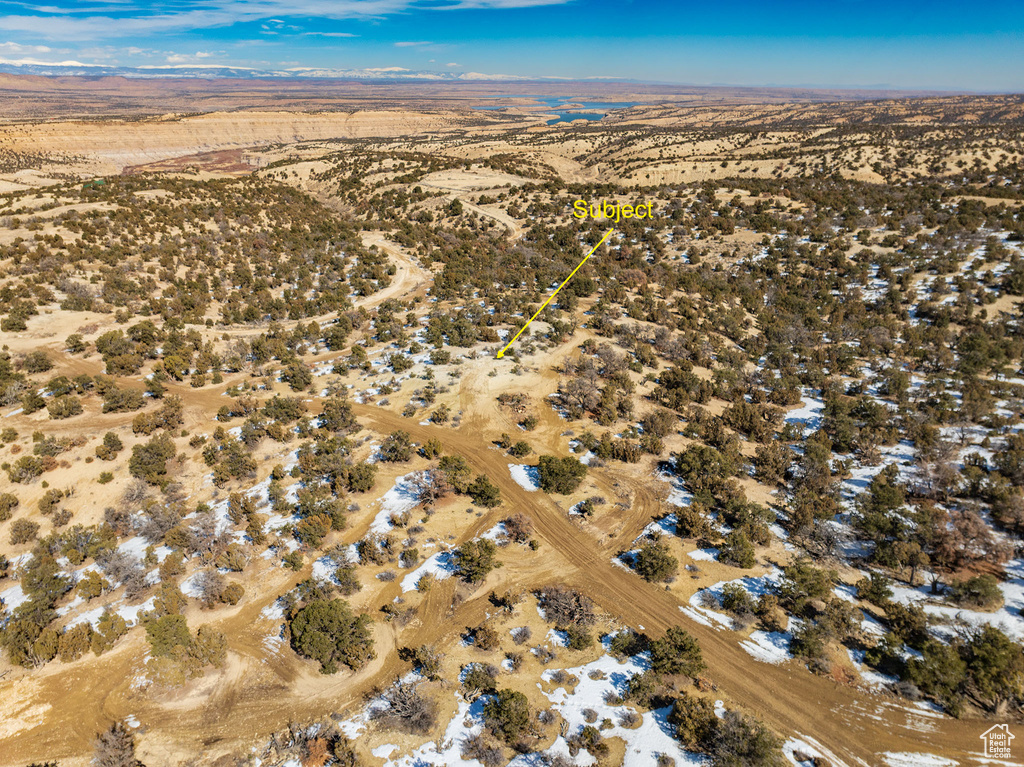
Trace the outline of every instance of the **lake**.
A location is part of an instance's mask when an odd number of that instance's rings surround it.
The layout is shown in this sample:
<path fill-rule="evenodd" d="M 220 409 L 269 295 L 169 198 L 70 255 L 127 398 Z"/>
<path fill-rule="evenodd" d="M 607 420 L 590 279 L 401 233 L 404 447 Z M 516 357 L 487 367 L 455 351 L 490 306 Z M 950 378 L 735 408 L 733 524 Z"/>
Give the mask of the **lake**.
<path fill-rule="evenodd" d="M 565 97 L 534 95 L 502 95 L 488 98 L 503 99 L 512 98 L 529 99 L 539 102 L 544 105 L 546 111 L 554 113 L 556 117 L 546 122 L 549 125 L 576 120 L 583 120 L 594 121 L 602 119 L 608 111 L 636 106 L 647 102 L 613 102 L 585 101 Z M 478 106 L 473 108 L 478 110 L 491 111 L 511 108 L 507 106 Z M 583 110 L 604 110 L 599 112 Z"/>

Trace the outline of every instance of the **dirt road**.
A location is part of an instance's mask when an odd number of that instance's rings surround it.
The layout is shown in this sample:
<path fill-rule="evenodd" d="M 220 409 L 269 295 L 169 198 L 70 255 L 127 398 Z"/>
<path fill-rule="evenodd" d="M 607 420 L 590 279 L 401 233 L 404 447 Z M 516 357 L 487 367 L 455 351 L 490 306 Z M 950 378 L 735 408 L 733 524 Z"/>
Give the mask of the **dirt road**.
<path fill-rule="evenodd" d="M 464 454 L 476 470 L 484 472 L 500 487 L 506 507 L 532 515 L 539 539 L 567 564 L 565 581 L 592 597 L 608 613 L 655 636 L 673 625 L 681 625 L 699 639 L 709 668 L 708 675 L 719 687 L 719 695 L 729 703 L 753 712 L 787 737 L 799 733 L 815 739 L 846 765 L 881 765 L 881 752 L 928 752 L 958 759 L 963 765 L 977 762 L 979 733 L 988 726 L 983 722 L 928 718 L 929 732 L 921 732 L 921 714 L 894 704 L 896 699 L 873 696 L 812 674 L 794 664 L 776 666 L 756 661 L 739 646 L 736 636 L 709 628 L 687 619 L 673 595 L 612 564 L 611 558 L 620 545 L 631 541 L 632 530 L 602 546 L 568 519 L 543 492 L 527 492 L 510 477 L 506 456 L 490 449 L 484 435 L 484 425 L 470 418 L 458 431 L 432 426 L 422 426 L 375 406 L 356 406 L 360 419 L 382 433 L 404 428 L 416 442 L 438 437 L 446 449 Z"/>
<path fill-rule="evenodd" d="M 389 299 L 409 299 L 416 295 L 432 278 L 431 273 L 422 267 L 397 244 L 389 240 L 385 232 L 363 232 L 362 237 L 364 245 L 368 247 L 374 245 L 388 254 L 396 263 L 396 273 L 387 287 L 367 297 L 358 299 L 354 302 L 357 307 L 371 308 L 379 305 Z"/>
<path fill-rule="evenodd" d="M 482 216 L 493 220 L 506 227 L 510 239 L 515 240 L 520 238 L 523 233 L 522 229 L 514 219 L 502 210 L 496 207 L 486 208 L 476 204 L 465 197 L 466 189 L 459 186 L 434 182 L 422 181 L 418 184 L 424 187 L 441 190 L 449 193 L 449 199 L 459 199 L 463 206 Z"/>
<path fill-rule="evenodd" d="M 645 522 L 663 510 L 657 492 L 632 486 L 635 513 L 600 542 L 591 527 L 580 528 L 545 493 L 524 491 L 510 476 L 506 454 L 492 449 L 490 440 L 509 427 L 510 419 L 496 411 L 483 366 L 465 378 L 463 390 L 467 405 L 460 429 L 420 424 L 374 405 L 355 405 L 360 422 L 383 434 L 403 428 L 418 442 L 439 438 L 445 451 L 465 455 L 475 472 L 486 473 L 501 489 L 504 505 L 474 521 L 453 543 L 473 537 L 513 510 L 531 515 L 546 565 L 536 571 L 512 566 L 498 571 L 456 608 L 451 609 L 454 581 L 444 581 L 428 592 L 414 622 L 403 629 L 379 622 L 375 628 L 378 659 L 357 673 L 323 678 L 287 649 L 268 654 L 265 623 L 259 623 L 259 612 L 309 573 L 309 567 L 295 575 L 273 567 L 259 600 L 245 601 L 234 613 L 204 617 L 230 637 L 233 662 L 179 700 L 154 698 L 132 687 L 146 644 L 138 632 L 104 657 L 88 659 L 70 668 L 53 663 L 19 679 L 0 682 L 0 701 L 30 696 L 32 700 L 65 702 L 45 713 L 46 725 L 24 730 L 1 750 L 0 765 L 20 765 L 34 760 L 58 758 L 69 765 L 82 764 L 94 734 L 113 720 L 135 715 L 142 721 L 161 722 L 143 741 L 155 765 L 174 764 L 198 742 L 210 758 L 237 752 L 292 721 L 308 721 L 333 711 L 353 711 L 370 689 L 386 684 L 409 667 L 392 652 L 398 646 L 447 645 L 467 626 L 479 624 L 490 606 L 485 595 L 513 584 L 528 590 L 560 579 L 590 596 L 607 613 L 655 637 L 672 625 L 682 625 L 699 640 L 719 695 L 727 703 L 754 713 L 786 737 L 798 734 L 813 739 L 834 756 L 833 764 L 879 766 L 882 752 L 932 752 L 968 765 L 977 763 L 978 736 L 987 723 L 928 717 L 889 698 L 867 694 L 812 674 L 794 663 L 777 667 L 756 661 L 739 646 L 736 634 L 716 631 L 687 619 L 674 595 L 611 563 L 615 552 L 631 543 Z M 374 609 L 400 595 L 396 583 L 361 609 Z M 538 436 L 553 451 L 559 424 L 553 423 Z M 622 482 L 614 470 L 595 470 L 598 482 Z M 365 524 L 343 532 L 343 543 L 353 542 L 365 531 Z"/>

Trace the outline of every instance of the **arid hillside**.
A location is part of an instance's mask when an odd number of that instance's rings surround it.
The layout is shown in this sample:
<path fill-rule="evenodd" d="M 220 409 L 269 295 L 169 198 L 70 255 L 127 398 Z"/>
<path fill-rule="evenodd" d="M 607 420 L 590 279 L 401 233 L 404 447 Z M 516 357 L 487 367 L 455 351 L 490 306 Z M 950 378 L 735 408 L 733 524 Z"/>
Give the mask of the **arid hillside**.
<path fill-rule="evenodd" d="M 528 102 L 492 112 L 455 108 L 237 111 L 173 116 L 10 123 L 0 128 L 0 729 L 0 766 L 114 764 L 448 766 L 677 765 L 834 766 L 985 765 L 979 732 L 1024 721 L 1024 142 L 1015 98 L 842 103 L 634 108 L 597 120 L 554 123 Z M 572 215 L 575 202 L 651 204 L 651 219 L 585 220 Z M 500 359 L 496 356 L 592 249 L 593 255 Z"/>

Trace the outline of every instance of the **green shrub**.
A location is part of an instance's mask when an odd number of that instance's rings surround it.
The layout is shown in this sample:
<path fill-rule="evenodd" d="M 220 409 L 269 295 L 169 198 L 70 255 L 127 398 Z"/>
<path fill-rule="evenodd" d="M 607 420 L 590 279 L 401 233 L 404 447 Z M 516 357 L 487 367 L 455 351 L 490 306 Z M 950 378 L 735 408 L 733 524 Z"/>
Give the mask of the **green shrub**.
<path fill-rule="evenodd" d="M 764 724 L 756 720 L 733 711 L 727 711 L 716 727 L 715 740 L 713 746 L 709 749 L 713 759 L 713 767 L 784 767 L 789 764 L 782 750 L 782 741 Z"/>
<path fill-rule="evenodd" d="M 71 395 L 62 396 L 51 398 L 47 404 L 47 410 L 51 419 L 66 419 L 81 414 L 83 409 L 80 398 Z"/>
<path fill-rule="evenodd" d="M 290 624 L 292 646 L 298 654 L 319 662 L 321 674 L 332 674 L 337 672 L 339 663 L 356 670 L 375 656 L 369 630 L 370 618 L 366 615 L 354 616 L 345 600 L 335 599 L 329 601 L 313 600 L 296 613 Z"/>
<path fill-rule="evenodd" d="M 999 582 L 993 575 L 983 574 L 960 581 L 953 582 L 951 600 L 960 606 L 985 610 L 993 610 L 1002 606 L 1004 601 L 1003 595 L 999 587 Z"/>
<path fill-rule="evenodd" d="M 483 580 L 487 574 L 500 565 L 496 560 L 496 545 L 488 539 L 484 539 L 477 541 L 468 541 L 454 551 L 454 561 L 460 575 L 466 582 L 475 583 Z"/>
<path fill-rule="evenodd" d="M 169 614 L 146 622 L 147 639 L 150 643 L 153 656 L 160 656 L 169 655 L 175 647 L 188 645 L 191 640 L 186 618 L 179 614 Z"/>
<path fill-rule="evenodd" d="M 0 495 L 0 522 L 4 522 L 10 519 L 13 514 L 13 510 L 21 503 L 16 495 L 9 493 L 4 493 Z"/>
<path fill-rule="evenodd" d="M 877 606 L 884 607 L 888 604 L 892 597 L 891 580 L 882 574 L 872 572 L 868 577 L 860 580 L 856 583 L 857 597 Z"/>
<path fill-rule="evenodd" d="M 102 444 L 96 448 L 95 455 L 101 459 L 107 461 L 114 460 L 118 454 L 124 447 L 123 443 L 119 437 L 113 432 L 108 431 L 103 438 Z"/>
<path fill-rule="evenodd" d="M 462 675 L 462 685 L 464 692 L 468 699 L 474 699 L 481 694 L 491 694 L 496 692 L 496 682 L 494 676 L 484 664 L 474 663 Z"/>
<path fill-rule="evenodd" d="M 18 519 L 11 524 L 9 538 L 11 545 L 19 545 L 30 542 L 36 538 L 40 527 L 38 523 L 25 519 Z"/>
<path fill-rule="evenodd" d="M 569 494 L 575 491 L 586 477 L 587 467 L 574 457 L 558 458 L 547 454 L 539 457 L 538 467 L 540 488 L 549 493 Z"/>
<path fill-rule="evenodd" d="M 753 567 L 756 563 L 756 555 L 754 545 L 743 530 L 734 530 L 727 535 L 719 551 L 719 561 L 741 568 L 748 569 Z"/>
<path fill-rule="evenodd" d="M 25 371 L 30 374 L 35 374 L 50 371 L 53 367 L 53 363 L 44 351 L 37 350 L 26 355 L 23 361 L 23 366 Z"/>
<path fill-rule="evenodd" d="M 683 692 L 682 697 L 675 699 L 667 721 L 675 727 L 675 738 L 689 750 L 706 752 L 715 742 L 719 720 L 715 713 L 715 708 L 711 701 L 705 698 L 691 696 Z"/>
<path fill-rule="evenodd" d="M 409 433 L 401 430 L 399 430 L 388 435 L 383 441 L 379 451 L 379 456 L 381 461 L 390 462 L 405 462 L 411 459 L 413 452 L 413 447 Z"/>
<path fill-rule="evenodd" d="M 644 542 L 635 556 L 634 569 L 641 577 L 650 582 L 663 582 L 674 578 L 678 571 L 678 560 L 669 553 L 667 544 L 661 540 Z"/>
<path fill-rule="evenodd" d="M 660 674 L 685 674 L 693 677 L 707 666 L 703 661 L 700 647 L 696 639 L 682 628 L 677 626 L 673 626 L 668 629 L 663 637 L 650 643 L 651 651 L 651 667 L 654 672 Z"/>
<path fill-rule="evenodd" d="M 500 489 L 489 480 L 487 476 L 481 474 L 469 485 L 466 491 L 475 504 L 489 508 L 497 507 L 501 504 Z"/>
<path fill-rule="evenodd" d="M 142 479 L 150 484 L 161 484 L 168 472 L 167 464 L 175 455 L 175 448 L 173 440 L 167 433 L 163 433 L 141 445 L 133 446 L 131 457 L 129 461 L 129 471 L 132 476 Z"/>
<path fill-rule="evenodd" d="M 531 716 L 527 697 L 522 692 L 505 689 L 499 691 L 484 704 L 484 718 L 487 725 L 497 737 L 509 744 L 515 743 L 526 730 L 529 725 Z"/>
<path fill-rule="evenodd" d="M 755 601 L 748 591 L 739 584 L 735 583 L 729 583 L 723 587 L 721 600 L 722 608 L 731 614 L 739 616 L 754 614 L 757 609 L 757 605 Z"/>
<path fill-rule="evenodd" d="M 71 334 L 66 339 L 65 344 L 67 351 L 73 354 L 79 354 L 85 351 L 87 347 L 82 335 L 78 334 Z"/>
<path fill-rule="evenodd" d="M 524 441 L 518 441 L 510 446 L 507 450 L 511 456 L 520 458 L 529 455 L 532 451 L 532 449 L 528 443 Z"/>

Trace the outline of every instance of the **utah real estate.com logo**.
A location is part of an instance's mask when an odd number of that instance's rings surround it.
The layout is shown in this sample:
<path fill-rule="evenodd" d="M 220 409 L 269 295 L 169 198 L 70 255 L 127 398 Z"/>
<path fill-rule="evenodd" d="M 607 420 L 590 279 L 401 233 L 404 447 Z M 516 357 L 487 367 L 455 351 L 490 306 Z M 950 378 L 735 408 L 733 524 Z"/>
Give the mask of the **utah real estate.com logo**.
<path fill-rule="evenodd" d="M 992 758 L 1001 758 L 1006 759 L 1011 758 L 1011 742 L 1015 737 L 1010 731 L 1007 724 L 1000 724 L 994 726 L 979 736 L 984 742 L 984 756 Z"/>

